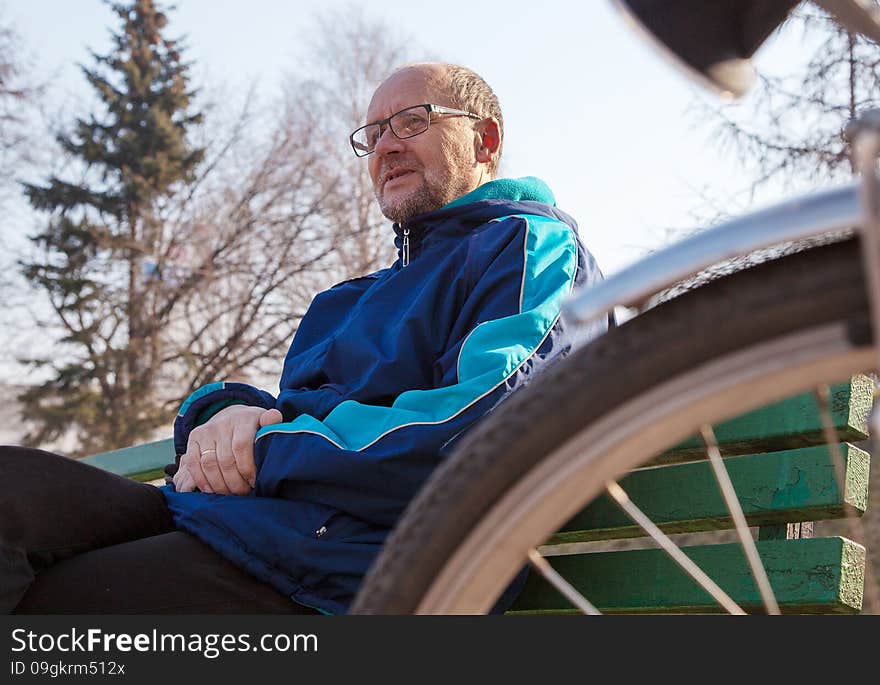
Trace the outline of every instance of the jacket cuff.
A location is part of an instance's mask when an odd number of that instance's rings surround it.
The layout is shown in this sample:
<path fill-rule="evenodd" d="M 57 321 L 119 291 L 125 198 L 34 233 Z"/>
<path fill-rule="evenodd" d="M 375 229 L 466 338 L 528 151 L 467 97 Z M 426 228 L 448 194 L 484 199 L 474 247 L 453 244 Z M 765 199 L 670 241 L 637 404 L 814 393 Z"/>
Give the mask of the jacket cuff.
<path fill-rule="evenodd" d="M 177 463 L 186 450 L 190 432 L 196 427 L 204 423 L 225 407 L 238 404 L 260 407 L 266 409 L 274 408 L 276 402 L 275 397 L 269 393 L 246 384 L 233 382 L 216 382 L 204 386 L 193 392 L 182 405 L 174 423 L 174 445 Z"/>

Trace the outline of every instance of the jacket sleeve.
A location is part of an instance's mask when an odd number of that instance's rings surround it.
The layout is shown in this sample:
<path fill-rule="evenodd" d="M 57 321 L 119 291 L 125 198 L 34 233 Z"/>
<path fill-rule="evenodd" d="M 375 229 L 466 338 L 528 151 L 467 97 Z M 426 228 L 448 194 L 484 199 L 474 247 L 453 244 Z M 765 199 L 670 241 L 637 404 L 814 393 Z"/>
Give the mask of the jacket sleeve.
<path fill-rule="evenodd" d="M 446 348 L 435 361 L 436 388 L 406 391 L 398 395 L 391 406 L 376 406 L 348 400 L 335 407 L 321 420 L 303 413 L 290 422 L 261 428 L 257 436 L 257 495 L 311 500 L 327 504 L 378 525 L 391 526 L 443 456 L 445 447 L 513 390 L 515 379 L 539 360 L 564 351 L 564 342 L 556 337 L 562 302 L 572 289 L 582 259 L 574 231 L 561 221 L 534 215 L 503 218 L 472 239 L 469 248 L 469 268 L 472 272 L 472 286 L 449 332 Z"/>
<path fill-rule="evenodd" d="M 275 406 L 275 398 L 269 393 L 246 384 L 234 382 L 217 382 L 203 386 L 192 393 L 182 405 L 174 422 L 174 444 L 177 464 L 186 450 L 190 432 L 196 427 L 204 423 L 225 407 L 237 404 L 251 405 L 268 409 Z"/>

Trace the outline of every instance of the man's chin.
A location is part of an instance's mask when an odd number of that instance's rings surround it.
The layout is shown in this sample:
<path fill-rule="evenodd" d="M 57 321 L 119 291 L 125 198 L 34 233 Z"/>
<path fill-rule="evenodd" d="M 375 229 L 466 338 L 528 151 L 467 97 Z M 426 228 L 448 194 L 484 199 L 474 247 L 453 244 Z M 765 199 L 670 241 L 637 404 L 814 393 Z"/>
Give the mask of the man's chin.
<path fill-rule="evenodd" d="M 381 211 L 388 219 L 397 223 L 403 223 L 414 216 L 439 208 L 441 205 L 434 202 L 418 189 L 418 190 L 405 193 L 401 192 L 385 193 L 379 201 Z"/>

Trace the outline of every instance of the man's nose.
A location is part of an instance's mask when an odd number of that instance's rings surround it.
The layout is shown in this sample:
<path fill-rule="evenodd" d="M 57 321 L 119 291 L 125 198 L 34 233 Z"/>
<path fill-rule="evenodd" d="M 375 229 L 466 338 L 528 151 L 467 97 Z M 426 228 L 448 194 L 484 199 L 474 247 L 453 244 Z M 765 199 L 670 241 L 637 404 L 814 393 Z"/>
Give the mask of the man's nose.
<path fill-rule="evenodd" d="M 386 126 L 377 140 L 374 149 L 374 153 L 380 156 L 392 152 L 398 152 L 402 150 L 404 146 L 402 140 L 395 135 L 389 126 Z"/>

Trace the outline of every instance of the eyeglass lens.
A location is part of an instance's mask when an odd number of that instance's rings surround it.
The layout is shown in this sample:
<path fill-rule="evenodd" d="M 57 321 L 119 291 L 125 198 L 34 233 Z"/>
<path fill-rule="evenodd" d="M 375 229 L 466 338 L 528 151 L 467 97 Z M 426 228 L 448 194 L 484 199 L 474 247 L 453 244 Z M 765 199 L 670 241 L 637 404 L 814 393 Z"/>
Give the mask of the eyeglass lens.
<path fill-rule="evenodd" d="M 427 130 L 429 124 L 428 113 L 422 105 L 404 110 L 393 115 L 388 123 L 393 133 L 399 138 L 406 138 L 415 136 Z M 381 136 L 383 129 L 380 124 L 371 124 L 357 131 L 354 136 L 355 143 L 365 152 L 372 152 Z"/>

